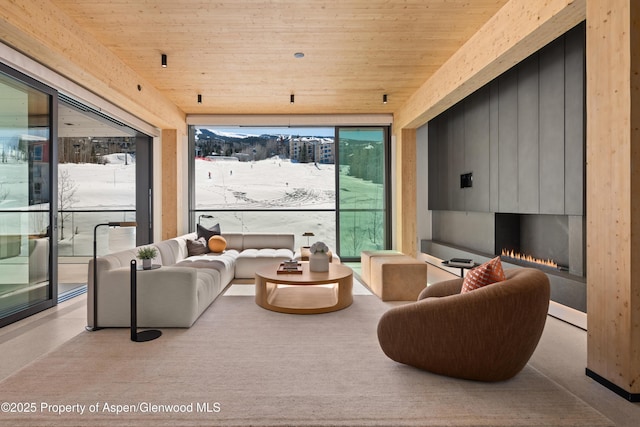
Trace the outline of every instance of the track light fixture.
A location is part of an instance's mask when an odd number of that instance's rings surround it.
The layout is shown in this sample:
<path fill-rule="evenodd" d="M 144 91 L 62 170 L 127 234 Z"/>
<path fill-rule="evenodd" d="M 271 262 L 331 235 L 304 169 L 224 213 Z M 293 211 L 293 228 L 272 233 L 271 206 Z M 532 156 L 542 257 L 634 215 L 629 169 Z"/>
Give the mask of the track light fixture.
<path fill-rule="evenodd" d="M 202 95 L 200 94 L 197 95 L 197 100 L 198 104 L 202 104 Z"/>
<path fill-rule="evenodd" d="M 294 94 L 291 94 L 290 97 L 290 103 L 293 104 L 294 104 L 295 100 L 295 98 Z"/>
<path fill-rule="evenodd" d="M 387 104 L 388 98 L 387 94 L 383 94 L 383 104 Z"/>
<path fill-rule="evenodd" d="M 166 68 L 167 66 L 167 56 L 166 54 L 162 54 L 161 57 L 161 64 L 163 68 Z"/>

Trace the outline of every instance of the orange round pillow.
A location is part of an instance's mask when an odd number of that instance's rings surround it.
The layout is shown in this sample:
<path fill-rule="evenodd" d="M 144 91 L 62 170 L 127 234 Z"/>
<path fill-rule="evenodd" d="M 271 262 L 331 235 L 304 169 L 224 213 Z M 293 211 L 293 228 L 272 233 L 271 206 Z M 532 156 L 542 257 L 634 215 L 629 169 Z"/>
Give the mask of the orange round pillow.
<path fill-rule="evenodd" d="M 226 248 L 227 243 L 226 240 L 222 236 L 218 235 L 213 235 L 215 236 L 210 237 L 208 241 L 208 247 L 210 251 L 215 253 L 219 253 L 223 252 Z"/>

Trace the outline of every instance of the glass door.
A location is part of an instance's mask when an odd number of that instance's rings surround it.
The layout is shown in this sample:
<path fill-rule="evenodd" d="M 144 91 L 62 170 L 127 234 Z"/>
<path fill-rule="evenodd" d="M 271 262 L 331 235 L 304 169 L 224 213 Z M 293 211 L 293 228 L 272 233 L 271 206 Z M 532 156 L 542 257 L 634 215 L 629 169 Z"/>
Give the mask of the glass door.
<path fill-rule="evenodd" d="M 86 291 L 87 279 L 87 262 L 93 255 L 93 233 L 96 225 L 112 222 L 136 222 L 138 227 L 101 227 L 96 230 L 96 252 L 99 256 L 149 243 L 153 240 L 152 205 L 152 169 L 153 165 L 152 138 L 108 115 L 108 110 L 98 111 L 73 98 L 60 93 L 58 107 L 58 164 L 58 241 L 58 291 L 59 301 L 65 300 Z"/>
<path fill-rule="evenodd" d="M 337 203 L 338 244 L 340 257 L 347 261 L 359 260 L 361 251 L 368 250 L 387 249 L 389 242 L 389 223 L 388 170 L 388 127 L 339 127 L 337 131 L 338 156 L 337 160 L 336 177 L 338 194 Z"/>
<path fill-rule="evenodd" d="M 51 227 L 56 206 L 55 188 L 57 184 L 54 172 L 56 151 L 51 142 L 55 138 L 54 113 L 57 95 L 55 91 L 0 64 L 0 327 L 56 304 L 57 293 L 55 265 L 52 261 L 56 256 L 52 242 L 56 235 L 55 227 Z"/>

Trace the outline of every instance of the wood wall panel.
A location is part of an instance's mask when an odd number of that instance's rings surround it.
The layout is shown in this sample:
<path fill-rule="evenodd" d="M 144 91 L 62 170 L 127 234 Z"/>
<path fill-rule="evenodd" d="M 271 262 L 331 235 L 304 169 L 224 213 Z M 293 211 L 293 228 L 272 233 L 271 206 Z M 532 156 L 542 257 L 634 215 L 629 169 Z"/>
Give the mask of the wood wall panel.
<path fill-rule="evenodd" d="M 416 155 L 417 133 L 415 129 L 405 129 L 396 134 L 396 149 L 398 168 L 398 174 L 396 184 L 396 194 L 399 204 L 397 208 L 398 216 L 401 220 L 397 223 L 396 236 L 397 241 L 395 247 L 404 253 L 416 257 L 418 248 L 417 233 L 416 188 L 416 170 L 417 164 Z"/>
<path fill-rule="evenodd" d="M 162 204 L 162 240 L 172 238 L 178 235 L 178 176 L 177 162 L 178 154 L 178 132 L 174 129 L 163 129 L 162 132 Z"/>
<path fill-rule="evenodd" d="M 587 216 L 587 305 L 588 319 L 587 368 L 628 393 L 640 394 L 640 297 L 640 216 L 640 131 L 637 125 L 640 121 L 640 66 L 637 53 L 640 49 L 637 25 L 640 20 L 640 4 L 634 0 L 595 0 L 587 2 L 586 61 L 587 91 L 586 103 L 587 119 Z"/>

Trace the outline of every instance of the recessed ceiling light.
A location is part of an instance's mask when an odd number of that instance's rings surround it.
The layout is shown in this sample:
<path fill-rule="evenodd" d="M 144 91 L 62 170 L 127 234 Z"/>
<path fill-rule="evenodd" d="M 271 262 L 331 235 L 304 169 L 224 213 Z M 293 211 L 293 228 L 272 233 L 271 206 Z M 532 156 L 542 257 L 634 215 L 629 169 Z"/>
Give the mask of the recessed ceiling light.
<path fill-rule="evenodd" d="M 302 58 L 306 55 L 302 52 L 296 52 L 295 54 L 294 52 L 294 57 L 297 58 Z"/>

